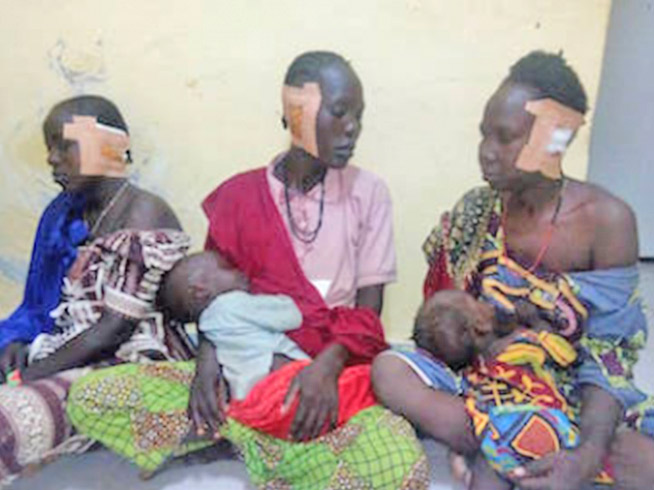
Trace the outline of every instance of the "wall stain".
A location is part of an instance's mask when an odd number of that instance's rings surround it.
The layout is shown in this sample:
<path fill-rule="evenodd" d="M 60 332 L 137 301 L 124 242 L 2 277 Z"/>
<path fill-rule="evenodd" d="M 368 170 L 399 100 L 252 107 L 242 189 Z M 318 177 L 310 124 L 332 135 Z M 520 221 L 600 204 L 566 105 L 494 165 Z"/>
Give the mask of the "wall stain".
<path fill-rule="evenodd" d="M 103 40 L 98 37 L 91 43 L 83 47 L 77 47 L 71 46 L 69 42 L 60 37 L 55 44 L 47 53 L 51 68 L 66 82 L 75 89 L 81 92 L 88 84 L 102 82 L 107 79 L 107 74 L 105 66 Z"/>

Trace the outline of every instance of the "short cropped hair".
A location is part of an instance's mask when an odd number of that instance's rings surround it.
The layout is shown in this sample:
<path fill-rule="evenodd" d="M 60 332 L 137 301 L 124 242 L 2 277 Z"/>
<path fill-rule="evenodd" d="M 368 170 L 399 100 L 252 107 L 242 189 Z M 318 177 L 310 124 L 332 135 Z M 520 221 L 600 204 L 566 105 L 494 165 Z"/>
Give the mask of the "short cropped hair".
<path fill-rule="evenodd" d="M 516 62 L 511 68 L 506 81 L 513 83 L 526 85 L 536 90 L 542 98 L 550 98 L 583 114 L 588 111 L 587 96 L 576 72 L 570 67 L 561 53 L 555 54 L 542 51 L 533 51 Z"/>
<path fill-rule="evenodd" d="M 122 115 L 115 104 L 109 100 L 101 96 L 93 95 L 82 95 L 61 101 L 54 106 L 50 112 L 51 115 L 64 111 L 74 115 L 85 116 L 94 116 L 99 123 L 109 126 L 117 128 L 129 133 L 128 127 Z"/>
<path fill-rule="evenodd" d="M 290 86 L 299 87 L 308 82 L 320 82 L 320 76 L 322 69 L 329 66 L 338 65 L 350 68 L 349 62 L 339 54 L 327 51 L 311 51 L 302 54 L 295 58 L 288 69 L 285 77 L 284 84 Z"/>
<path fill-rule="evenodd" d="M 444 325 L 465 324 L 470 320 L 464 312 L 448 303 L 442 302 L 428 301 L 421 306 L 415 319 L 413 331 L 411 339 L 415 342 L 416 346 L 433 353 L 439 351 L 440 347 L 436 336 L 440 334 Z"/>

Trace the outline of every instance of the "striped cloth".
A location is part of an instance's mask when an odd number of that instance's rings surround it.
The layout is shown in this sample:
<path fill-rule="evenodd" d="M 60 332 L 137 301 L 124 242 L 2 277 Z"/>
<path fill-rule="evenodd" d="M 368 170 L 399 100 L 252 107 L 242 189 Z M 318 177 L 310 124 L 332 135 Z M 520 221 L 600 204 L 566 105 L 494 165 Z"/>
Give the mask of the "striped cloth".
<path fill-rule="evenodd" d="M 155 310 L 155 300 L 161 279 L 186 252 L 190 244 L 190 238 L 182 232 L 171 230 L 122 230 L 97 239 L 87 246 L 80 248 L 77 258 L 64 281 L 61 302 L 51 315 L 55 320 L 55 333 L 38 335 L 30 347 L 29 362 L 43 359 L 83 332 L 96 325 L 104 311 L 110 311 L 139 323 L 132 336 L 116 353 L 117 359 L 127 362 L 139 362 L 144 351 L 160 352 L 165 359 L 172 359 L 171 354 L 165 343 L 165 323 L 162 313 Z"/>

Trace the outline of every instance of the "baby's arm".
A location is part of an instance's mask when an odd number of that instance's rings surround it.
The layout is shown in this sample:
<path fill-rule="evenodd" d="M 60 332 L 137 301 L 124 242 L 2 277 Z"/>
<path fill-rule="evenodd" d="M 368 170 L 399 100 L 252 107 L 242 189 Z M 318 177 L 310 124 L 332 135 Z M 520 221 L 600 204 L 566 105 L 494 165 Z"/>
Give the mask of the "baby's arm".
<path fill-rule="evenodd" d="M 515 302 L 515 311 L 509 312 L 500 309 L 496 310 L 496 316 L 495 320 L 494 331 L 501 337 L 510 335 L 521 328 L 537 331 L 552 331 L 550 324 L 540 316 L 538 309 L 535 305 L 526 300 L 520 300 Z"/>
<path fill-rule="evenodd" d="M 539 315 L 538 308 L 534 305 L 526 301 L 520 301 L 515 304 L 515 313 L 517 322 L 526 328 L 537 331 L 552 331 L 551 325 Z"/>
<path fill-rule="evenodd" d="M 501 478 L 488 464 L 484 458 L 482 453 L 480 451 L 475 458 L 472 470 L 472 478 L 468 490 L 511 490 L 513 487 L 511 483 Z"/>

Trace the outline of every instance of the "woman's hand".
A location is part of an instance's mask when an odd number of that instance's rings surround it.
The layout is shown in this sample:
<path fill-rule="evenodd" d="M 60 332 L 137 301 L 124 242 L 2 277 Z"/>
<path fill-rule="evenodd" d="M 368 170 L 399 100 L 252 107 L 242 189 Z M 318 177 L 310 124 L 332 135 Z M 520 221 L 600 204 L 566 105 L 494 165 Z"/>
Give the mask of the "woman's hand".
<path fill-rule="evenodd" d="M 317 438 L 324 426 L 329 425 L 330 429 L 335 428 L 338 421 L 338 379 L 344 367 L 348 354 L 346 349 L 340 345 L 334 344 L 318 355 L 314 361 L 297 375 L 293 381 L 285 398 L 283 411 L 287 411 L 299 396 L 299 404 L 290 429 L 290 435 L 294 440 L 303 441 Z"/>
<path fill-rule="evenodd" d="M 598 460 L 596 452 L 587 450 L 583 445 L 579 448 L 552 453 L 539 460 L 530 463 L 521 468 L 516 469 L 510 476 L 511 480 L 522 489 L 527 490 L 580 490 L 598 474 Z"/>
<path fill-rule="evenodd" d="M 28 345 L 20 342 L 14 342 L 7 345 L 0 355 L 0 382 L 4 383 L 8 374 L 15 369 L 23 370 L 27 365 Z"/>
<path fill-rule="evenodd" d="M 228 398 L 226 383 L 221 375 L 220 368 L 213 345 L 209 341 L 202 339 L 200 343 L 195 376 L 191 386 L 188 412 L 197 436 L 205 436 L 208 428 L 212 437 L 219 437 L 219 427 L 224 423 Z"/>

